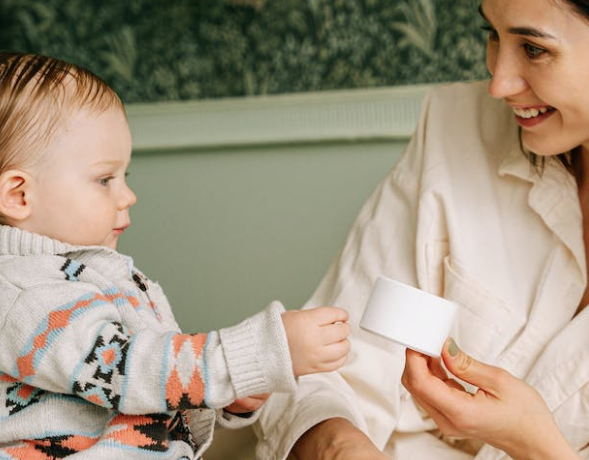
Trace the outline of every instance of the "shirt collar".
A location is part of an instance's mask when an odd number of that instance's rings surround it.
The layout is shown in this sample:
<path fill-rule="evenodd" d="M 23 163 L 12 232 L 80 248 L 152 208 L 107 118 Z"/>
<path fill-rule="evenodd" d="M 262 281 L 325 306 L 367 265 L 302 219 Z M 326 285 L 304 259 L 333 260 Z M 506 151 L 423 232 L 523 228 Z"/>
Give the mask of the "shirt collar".
<path fill-rule="evenodd" d="M 569 249 L 573 255 L 579 268 L 582 282 L 585 282 L 587 274 L 583 236 L 582 217 L 576 181 L 573 176 L 559 160 L 556 156 L 547 157 L 544 165 L 541 170 L 533 166 L 525 153 L 524 152 L 518 136 L 500 164 L 499 173 L 502 176 L 510 175 L 532 184 L 528 198 L 528 203 L 554 233 Z"/>

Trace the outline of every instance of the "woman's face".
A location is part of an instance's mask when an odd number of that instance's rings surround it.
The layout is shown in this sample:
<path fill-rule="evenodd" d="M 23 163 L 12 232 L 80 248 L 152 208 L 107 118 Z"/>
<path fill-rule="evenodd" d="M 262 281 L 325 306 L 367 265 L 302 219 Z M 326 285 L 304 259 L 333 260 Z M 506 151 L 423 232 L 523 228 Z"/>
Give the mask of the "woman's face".
<path fill-rule="evenodd" d="M 489 89 L 492 96 L 503 99 L 513 110 L 516 121 L 522 127 L 522 139 L 525 146 L 535 153 L 541 155 L 550 155 L 567 152 L 578 145 L 589 151 L 589 20 L 574 11 L 570 4 L 562 0 L 483 0 L 480 11 L 488 23 L 487 65 L 492 77 Z"/>

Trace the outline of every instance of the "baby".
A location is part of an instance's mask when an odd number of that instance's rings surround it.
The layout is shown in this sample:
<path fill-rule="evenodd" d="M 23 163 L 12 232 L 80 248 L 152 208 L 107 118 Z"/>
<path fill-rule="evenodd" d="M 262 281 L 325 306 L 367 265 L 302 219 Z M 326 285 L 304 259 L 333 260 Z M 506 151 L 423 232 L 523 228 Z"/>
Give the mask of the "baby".
<path fill-rule="evenodd" d="M 130 224 L 129 210 L 137 200 L 125 180 L 131 156 L 131 137 L 122 101 L 106 83 L 86 70 L 50 57 L 0 52 L 0 459 L 199 459 L 212 441 L 214 426 L 239 427 L 255 422 L 258 409 L 272 391 L 294 391 L 298 375 L 337 370 L 345 361 L 349 349 L 347 312 L 334 306 L 302 311 L 286 311 L 278 301 L 236 326 L 207 333 L 191 334 L 181 333 L 161 288 L 134 267 L 132 259 L 115 251 L 119 237 Z"/>

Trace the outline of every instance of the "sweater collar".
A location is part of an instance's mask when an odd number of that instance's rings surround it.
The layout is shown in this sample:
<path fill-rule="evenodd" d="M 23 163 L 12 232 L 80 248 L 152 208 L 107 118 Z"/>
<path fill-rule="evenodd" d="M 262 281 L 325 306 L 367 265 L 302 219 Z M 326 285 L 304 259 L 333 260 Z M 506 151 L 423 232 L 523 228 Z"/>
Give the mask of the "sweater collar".
<path fill-rule="evenodd" d="M 61 256 L 74 259 L 103 273 L 108 273 L 121 276 L 129 276 L 134 270 L 132 258 L 107 247 L 97 246 L 75 246 L 38 234 L 5 225 L 0 225 L 0 256 L 23 256 L 50 255 Z"/>

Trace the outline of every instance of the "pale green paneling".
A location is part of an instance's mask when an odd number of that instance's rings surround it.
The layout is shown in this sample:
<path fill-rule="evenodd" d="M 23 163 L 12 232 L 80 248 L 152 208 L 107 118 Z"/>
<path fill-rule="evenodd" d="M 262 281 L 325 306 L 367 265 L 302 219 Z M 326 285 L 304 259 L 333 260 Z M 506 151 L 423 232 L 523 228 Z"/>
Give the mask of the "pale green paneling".
<path fill-rule="evenodd" d="M 403 86 L 345 91 L 326 91 L 261 97 L 231 98 L 203 101 L 134 104 L 127 107 L 134 138 L 134 148 L 140 152 L 151 151 L 187 150 L 267 145 L 289 145 L 314 142 L 319 143 L 343 141 L 406 140 L 413 130 L 420 111 L 422 99 L 432 85 L 408 85 Z"/>
<path fill-rule="evenodd" d="M 330 262 L 342 245 L 351 224 L 363 202 L 394 163 L 405 143 L 380 142 L 283 146 L 243 149 L 135 155 L 128 181 L 138 196 L 138 203 L 132 212 L 132 225 L 120 243 L 120 250 L 134 256 L 137 265 L 164 287 L 181 326 L 187 331 L 205 331 L 231 325 L 262 309 L 273 299 L 281 299 L 288 308 L 299 308 L 313 291 Z"/>
<path fill-rule="evenodd" d="M 400 156 L 414 127 L 426 87 L 403 87 L 197 102 L 136 105 L 128 108 L 135 149 L 129 182 L 138 196 L 138 203 L 132 211 L 132 226 L 121 239 L 120 250 L 133 256 L 138 267 L 160 282 L 167 293 L 180 324 L 187 331 L 205 331 L 231 325 L 262 309 L 273 299 L 280 299 L 289 308 L 299 308 L 309 297 L 343 244 L 350 227 L 362 204 Z"/>

